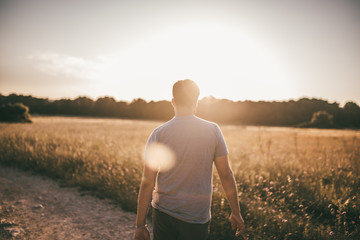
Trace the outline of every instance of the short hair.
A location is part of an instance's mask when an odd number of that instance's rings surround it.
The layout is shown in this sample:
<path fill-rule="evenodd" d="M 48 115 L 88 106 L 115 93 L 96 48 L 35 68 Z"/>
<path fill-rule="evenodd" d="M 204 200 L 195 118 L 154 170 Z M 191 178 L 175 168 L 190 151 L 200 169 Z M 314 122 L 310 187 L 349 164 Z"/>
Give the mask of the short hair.
<path fill-rule="evenodd" d="M 175 83 L 172 90 L 174 100 L 177 105 L 182 106 L 186 106 L 190 107 L 196 104 L 197 101 L 199 96 L 200 92 L 199 88 L 195 82 L 189 79 L 184 79 L 186 80 L 180 80 Z"/>

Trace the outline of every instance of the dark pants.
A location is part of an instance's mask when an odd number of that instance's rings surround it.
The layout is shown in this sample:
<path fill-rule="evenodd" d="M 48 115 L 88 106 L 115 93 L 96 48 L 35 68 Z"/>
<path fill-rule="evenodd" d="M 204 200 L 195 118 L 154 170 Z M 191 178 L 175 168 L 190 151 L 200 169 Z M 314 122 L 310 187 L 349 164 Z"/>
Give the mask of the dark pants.
<path fill-rule="evenodd" d="M 153 209 L 153 215 L 152 213 L 153 223 L 153 230 L 154 240 L 207 240 L 209 237 L 209 225 L 210 221 L 204 224 L 200 224 L 188 223 L 177 219 L 171 216 L 156 209 Z"/>

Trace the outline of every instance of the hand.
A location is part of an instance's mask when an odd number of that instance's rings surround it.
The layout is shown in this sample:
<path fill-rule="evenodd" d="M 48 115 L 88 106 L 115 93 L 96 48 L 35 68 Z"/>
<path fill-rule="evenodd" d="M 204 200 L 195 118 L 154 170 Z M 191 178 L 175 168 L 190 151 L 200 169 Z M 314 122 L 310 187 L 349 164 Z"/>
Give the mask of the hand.
<path fill-rule="evenodd" d="M 233 230 L 237 229 L 236 230 L 235 236 L 239 236 L 240 234 L 244 232 L 245 228 L 244 221 L 240 213 L 235 215 L 231 213 L 230 218 L 229 216 L 229 220 L 231 223 L 232 228 Z"/>
<path fill-rule="evenodd" d="M 150 240 L 150 234 L 148 229 L 146 228 L 137 228 L 134 235 L 134 240 Z"/>

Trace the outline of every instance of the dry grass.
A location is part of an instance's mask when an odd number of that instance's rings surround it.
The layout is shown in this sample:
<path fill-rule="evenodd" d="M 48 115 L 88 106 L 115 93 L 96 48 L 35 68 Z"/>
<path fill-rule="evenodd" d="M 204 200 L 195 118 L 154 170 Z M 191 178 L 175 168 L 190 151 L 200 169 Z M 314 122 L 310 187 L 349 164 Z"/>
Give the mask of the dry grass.
<path fill-rule="evenodd" d="M 229 148 L 231 163 L 239 186 L 242 212 L 248 227 L 243 238 L 256 239 L 358 239 L 360 235 L 360 203 L 359 199 L 360 181 L 360 132 L 347 130 L 328 130 L 256 127 L 246 127 L 226 125 L 221 126 Z M 127 210 L 136 211 L 136 199 L 142 172 L 142 157 L 145 143 L 152 130 L 162 123 L 146 121 L 45 117 L 34 117 L 34 124 L 0 124 L 0 162 L 7 165 L 13 165 L 26 169 L 37 171 L 53 177 L 60 178 L 68 185 L 75 185 L 94 192 L 99 196 L 114 199 Z M 214 186 L 212 232 L 211 239 L 233 239 L 233 233 L 226 218 L 229 212 L 229 207 L 224 199 L 217 175 L 215 173 Z"/>

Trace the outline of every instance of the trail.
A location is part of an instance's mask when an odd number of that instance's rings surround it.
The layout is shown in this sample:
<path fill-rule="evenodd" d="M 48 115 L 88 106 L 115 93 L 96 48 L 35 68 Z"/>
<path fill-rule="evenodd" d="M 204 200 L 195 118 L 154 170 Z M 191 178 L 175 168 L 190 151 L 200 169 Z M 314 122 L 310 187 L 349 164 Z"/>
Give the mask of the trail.
<path fill-rule="evenodd" d="M 81 194 L 76 188 L 64 188 L 59 186 L 59 182 L 57 181 L 27 172 L 11 168 L 0 166 L 0 239 L 27 239 L 31 240 L 52 239 L 116 239 L 123 240 L 132 239 L 134 231 L 135 219 L 135 214 L 123 211 L 121 208 L 115 205 L 108 200 L 102 200 L 93 196 Z"/>

